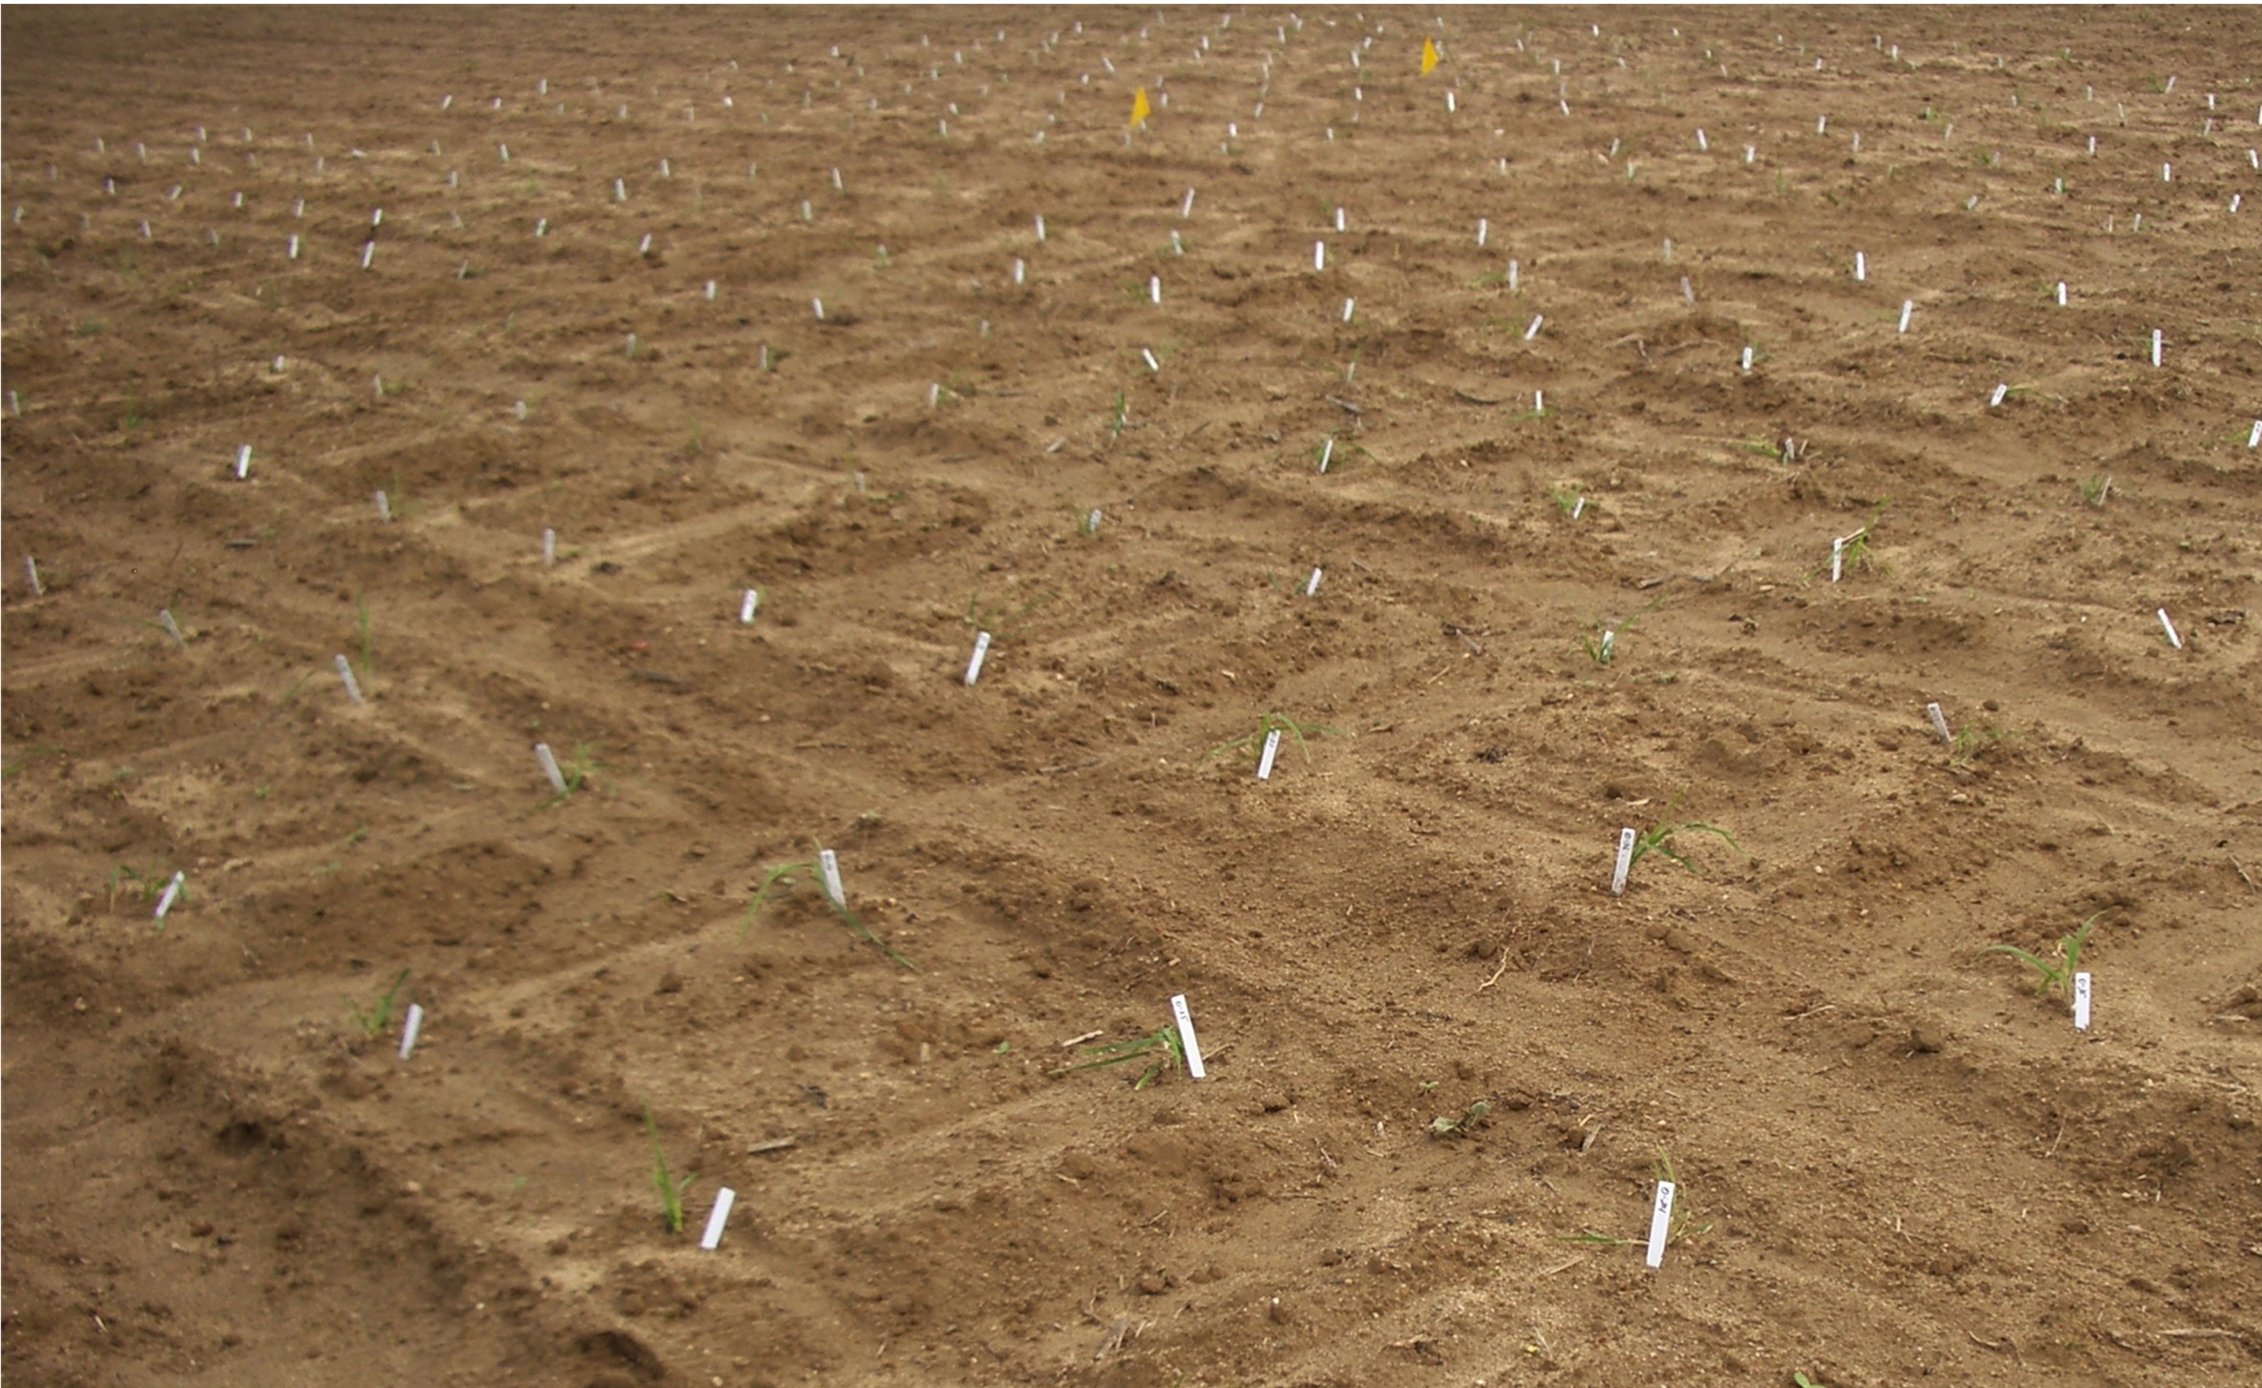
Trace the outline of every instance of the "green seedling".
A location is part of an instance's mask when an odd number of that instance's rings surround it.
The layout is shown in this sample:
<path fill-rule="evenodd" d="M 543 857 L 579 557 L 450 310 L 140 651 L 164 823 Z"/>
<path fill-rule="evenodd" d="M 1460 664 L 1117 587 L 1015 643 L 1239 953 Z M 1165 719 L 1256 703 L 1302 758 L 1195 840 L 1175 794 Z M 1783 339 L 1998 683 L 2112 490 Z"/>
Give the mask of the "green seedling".
<path fill-rule="evenodd" d="M 171 870 L 161 864 L 140 870 L 129 864 L 119 864 L 110 871 L 106 880 L 109 910 L 115 915 L 121 897 L 129 897 L 138 903 L 147 903 L 160 895 L 173 876 Z M 187 890 L 185 886 L 178 901 L 185 901 Z M 124 774 L 132 774 L 129 767 Z"/>
<path fill-rule="evenodd" d="M 410 973 L 409 968 L 403 968 L 390 985 L 367 1011 L 357 1004 L 350 1004 L 351 1016 L 366 1038 L 374 1041 L 384 1033 L 391 1021 L 397 996 Z"/>
<path fill-rule="evenodd" d="M 1669 1152 L 1660 1146 L 1653 1170 L 1654 1179 L 1673 1183 L 1675 1190 L 1673 1212 L 1668 1222 L 1667 1246 L 1702 1237 L 1715 1227 L 1713 1221 L 1692 1227 L 1693 1207 L 1687 1186 L 1678 1178 Z"/>
<path fill-rule="evenodd" d="M 1109 426 L 1109 435 L 1111 443 L 1118 440 L 1122 432 L 1129 426 L 1128 413 L 1128 393 L 1119 389 L 1114 395 Z"/>
<path fill-rule="evenodd" d="M 703 426 L 694 418 L 691 422 L 688 436 L 682 450 L 683 454 L 686 458 L 695 458 L 704 452 Z"/>
<path fill-rule="evenodd" d="M 2035 995 L 2040 998 L 2058 990 L 2068 994 L 2069 1006 L 2073 975 L 2078 971 L 2081 952 L 2096 921 L 2107 912 L 2100 910 L 2089 917 L 2074 931 L 2060 938 L 2053 949 L 2057 962 L 2040 957 L 2016 946 L 2003 943 L 1990 944 L 1981 951 L 1981 955 L 2000 954 L 2010 956 L 2031 967 L 2039 975 Z"/>
<path fill-rule="evenodd" d="M 64 750 L 61 746 L 52 744 L 39 744 L 25 749 L 18 753 L 15 759 L 0 766 L 0 778 L 13 777 L 25 769 L 32 761 L 63 754 Z"/>
<path fill-rule="evenodd" d="M 1089 537 L 1094 536 L 1097 532 L 1097 523 L 1100 513 L 1096 508 L 1079 514 L 1076 524 L 1076 531 L 1080 536 Z"/>
<path fill-rule="evenodd" d="M 1197 765 L 1202 765 L 1227 753 L 1246 752 L 1256 756 L 1262 744 L 1271 733 L 1278 731 L 1288 733 L 1309 762 L 1307 736 L 1316 737 L 1336 734 L 1337 730 L 1328 726 L 1298 722 L 1279 712 L 1268 712 L 1263 717 L 1257 730 L 1249 735 L 1220 744 L 1207 752 Z"/>
<path fill-rule="evenodd" d="M 879 949 L 892 960 L 913 973 L 924 971 L 874 933 L 844 901 L 836 901 L 824 890 L 817 862 L 813 860 L 776 866 L 768 869 L 758 885 L 742 920 L 741 939 L 751 927 L 760 909 L 767 902 L 789 896 L 803 884 L 815 885 L 829 908 L 855 935 Z"/>
<path fill-rule="evenodd" d="M 1617 653 L 1618 636 L 1631 629 L 1641 618 L 1662 604 L 1663 597 L 1653 601 L 1615 626 L 1607 625 L 1599 619 L 1579 636 L 1579 645 L 1593 664 L 1603 667 L 1612 664 Z"/>
<path fill-rule="evenodd" d="M 2093 507 L 2102 508 L 2109 497 L 2114 478 L 2107 474 L 2096 474 L 2079 483 L 2081 493 L 2085 501 Z"/>
<path fill-rule="evenodd" d="M 1967 771 L 1975 765 L 1980 751 L 2014 734 L 1985 725 L 1968 725 L 1956 732 L 1951 740 L 1949 763 L 1952 770 Z"/>
<path fill-rule="evenodd" d="M 550 803 L 555 804 L 562 802 L 592 782 L 597 773 L 611 771 L 610 765 L 598 760 L 596 743 L 577 743 L 571 759 L 560 759 L 559 768 L 565 783 L 565 790 L 553 796 Z"/>
<path fill-rule="evenodd" d="M 1827 1388 L 1820 1381 L 1809 1377 L 1806 1373 L 1795 1371 L 1793 1375 L 1794 1388 Z"/>
<path fill-rule="evenodd" d="M 1675 836 L 1682 832 L 1710 834 L 1723 840 L 1740 856 L 1748 857 L 1731 833 L 1723 828 L 1702 822 L 1673 820 L 1672 815 L 1682 795 L 1677 792 L 1669 802 L 1658 824 L 1637 836 L 1629 861 L 1629 869 L 1653 851 L 1697 875 L 1701 875 L 1693 864 L 1672 847 Z"/>
<path fill-rule="evenodd" d="M 1434 1118 L 1427 1129 L 1433 1137 L 1461 1137 L 1469 1135 L 1486 1121 L 1490 1110 L 1490 1103 L 1485 1100 L 1478 1100 L 1470 1104 L 1459 1116 L 1439 1116 Z"/>
<path fill-rule="evenodd" d="M 1138 1061 L 1147 1062 L 1132 1088 L 1139 1091 L 1154 1082 L 1166 1071 L 1176 1072 L 1184 1069 L 1183 1043 L 1174 1025 L 1166 1025 L 1155 1032 L 1120 1042 L 1095 1044 L 1079 1047 L 1079 1053 L 1089 1058 L 1055 1069 L 1052 1074 L 1057 1077 L 1081 1071 Z"/>
<path fill-rule="evenodd" d="M 678 1179 L 672 1176 L 659 1137 L 655 1121 L 648 1105 L 644 1109 L 644 1123 L 652 1146 L 653 1158 L 652 1182 L 661 1199 L 664 1222 L 670 1233 L 681 1233 L 684 1226 L 683 1196 L 695 1179 L 695 1172 Z"/>

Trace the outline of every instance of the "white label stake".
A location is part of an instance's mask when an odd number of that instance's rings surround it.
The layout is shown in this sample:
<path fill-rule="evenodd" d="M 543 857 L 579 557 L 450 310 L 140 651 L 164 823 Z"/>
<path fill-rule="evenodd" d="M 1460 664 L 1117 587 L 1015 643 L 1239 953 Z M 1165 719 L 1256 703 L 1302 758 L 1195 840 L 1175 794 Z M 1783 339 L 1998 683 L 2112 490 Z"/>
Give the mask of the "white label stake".
<path fill-rule="evenodd" d="M 551 749 L 544 743 L 537 743 L 534 748 L 534 753 L 543 771 L 557 795 L 563 796 L 569 793 L 566 781 Z"/>
<path fill-rule="evenodd" d="M 835 851 L 830 849 L 824 849 L 819 852 L 818 863 L 821 889 L 835 907 L 842 910 L 846 910 L 845 893 Z"/>
<path fill-rule="evenodd" d="M 2251 429 L 2247 446 L 2250 450 L 2262 445 L 2262 419 L 2256 419 Z"/>
<path fill-rule="evenodd" d="M 543 563 L 545 568 L 554 566 L 556 553 L 556 534 L 553 528 L 545 528 L 542 538 L 542 549 Z"/>
<path fill-rule="evenodd" d="M 2158 619 L 2173 647 L 2179 651 L 2183 649 L 2183 644 L 2177 631 L 2164 608 L 2157 610 Z"/>
<path fill-rule="evenodd" d="M 1670 1232 L 1671 1213 L 1676 1188 L 1672 1181 L 1660 1181 L 1657 1186 L 1645 1258 L 1646 1265 L 1653 1269 L 1660 1268 Z"/>
<path fill-rule="evenodd" d="M 1308 580 L 1304 592 L 1306 597 L 1311 597 L 1315 595 L 1321 581 L 1323 570 L 1319 567 L 1315 567 Z"/>
<path fill-rule="evenodd" d="M 2073 1018 L 2076 1029 L 2084 1032 L 2089 1029 L 2091 1016 L 2091 976 L 2088 971 L 2075 973 L 2073 981 Z"/>
<path fill-rule="evenodd" d="M 700 1242 L 701 1250 L 711 1251 L 717 1248 L 728 1218 L 735 1203 L 735 1191 L 728 1187 L 720 1187 Z"/>
<path fill-rule="evenodd" d="M 1636 831 L 1628 826 L 1621 831 L 1611 886 L 1612 895 L 1623 895 L 1636 841 Z"/>
<path fill-rule="evenodd" d="M 1926 705 L 1926 713 L 1935 734 L 1945 743 L 1953 745 L 1953 738 L 1939 702 L 1931 702 Z"/>
<path fill-rule="evenodd" d="M 1268 732 L 1263 748 L 1256 774 L 1259 781 L 1268 781 L 1273 769 L 1281 736 L 1280 730 L 1275 729 Z"/>
<path fill-rule="evenodd" d="M 185 886 L 185 871 L 176 871 L 157 903 L 153 919 L 161 922 L 175 903 Z"/>
<path fill-rule="evenodd" d="M 2150 353 L 2152 366 L 2158 369 L 2162 364 L 2162 355 L 2163 335 L 2161 330 L 2155 329 L 2151 336 L 2151 346 Z"/>
<path fill-rule="evenodd" d="M 1528 342 L 1534 340 L 1538 334 L 1544 322 L 1544 315 L 1535 315 L 1524 335 L 1524 340 Z"/>
<path fill-rule="evenodd" d="M 406 1061 L 410 1059 L 420 1034 L 424 1011 L 421 1006 L 411 1003 L 407 1011 L 399 1054 L 401 1060 Z"/>
<path fill-rule="evenodd" d="M 1206 1079 L 1206 1072 L 1185 995 L 1173 995 L 1171 1000 L 1174 1017 L 1185 1053 L 1185 1059 L 1189 1075 L 1196 1080 Z"/>
<path fill-rule="evenodd" d="M 1334 440 L 1332 436 L 1324 440 L 1317 471 L 1324 474 L 1328 469 L 1332 454 Z"/>
<path fill-rule="evenodd" d="M 1831 560 L 1831 582 L 1836 583 L 1841 580 L 1842 574 L 1844 546 L 1846 542 L 1843 537 L 1835 537 L 1833 541 Z"/>
<path fill-rule="evenodd" d="M 1913 300 L 1905 300 L 1901 312 L 1898 330 L 1899 334 L 1905 335 L 1908 329 L 1913 311 Z"/>
<path fill-rule="evenodd" d="M 754 621 L 759 599 L 757 590 L 750 588 L 744 591 L 739 617 L 741 624 L 750 624 Z"/>
<path fill-rule="evenodd" d="M 245 479 L 248 475 L 248 470 L 251 459 L 252 449 L 249 444 L 241 444 L 239 448 L 236 461 L 236 475 L 239 480 Z"/>
<path fill-rule="evenodd" d="M 991 641 L 991 635 L 986 631 L 980 631 L 977 637 L 969 663 L 964 676 L 964 684 L 969 687 L 973 687 L 979 678 Z"/>
<path fill-rule="evenodd" d="M 347 657 L 341 653 L 334 657 L 334 662 L 342 684 L 351 701 L 358 706 L 364 704 L 365 700 Z"/>

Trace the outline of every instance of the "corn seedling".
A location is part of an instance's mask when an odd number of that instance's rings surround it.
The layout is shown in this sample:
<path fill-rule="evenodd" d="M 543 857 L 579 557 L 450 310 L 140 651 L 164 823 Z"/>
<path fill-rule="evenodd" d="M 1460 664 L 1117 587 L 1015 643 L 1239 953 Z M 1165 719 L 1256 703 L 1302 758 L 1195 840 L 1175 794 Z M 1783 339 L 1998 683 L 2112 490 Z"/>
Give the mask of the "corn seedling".
<path fill-rule="evenodd" d="M 1959 771 L 1970 770 L 1975 764 L 1981 751 L 2008 736 L 2007 732 L 1984 725 L 1968 725 L 1956 732 L 1951 740 L 1949 762 L 1951 769 Z"/>
<path fill-rule="evenodd" d="M 350 1004 L 351 1017 L 367 1039 L 374 1040 L 381 1036 L 390 1024 L 397 996 L 410 972 L 409 968 L 403 968 L 390 985 L 366 1011 L 357 1004 Z"/>
<path fill-rule="evenodd" d="M 1598 619 L 1579 638 L 1580 647 L 1595 666 L 1607 666 L 1613 662 L 1617 653 L 1617 639 L 1624 631 L 1629 630 L 1644 616 L 1663 603 L 1660 597 L 1613 627 Z"/>
<path fill-rule="evenodd" d="M 138 869 L 128 864 L 119 864 L 109 872 L 106 882 L 109 909 L 115 914 L 121 897 L 129 897 L 137 903 L 146 903 L 159 896 L 171 879 L 172 871 L 161 864 L 146 869 Z M 180 897 L 185 901 L 186 891 L 185 886 Z"/>
<path fill-rule="evenodd" d="M 373 684 L 373 625 L 369 607 L 364 596 L 357 593 L 355 601 L 357 629 L 361 651 L 360 669 L 363 682 Z"/>
<path fill-rule="evenodd" d="M 978 589 L 971 596 L 961 621 L 973 630 L 990 632 L 994 641 L 1008 641 L 1021 630 L 1023 620 L 1055 596 L 1049 591 L 1039 593 L 1017 607 L 1010 607 L 1003 603 L 985 604 L 980 600 Z"/>
<path fill-rule="evenodd" d="M 1658 824 L 1637 835 L 1629 862 L 1629 868 L 1653 851 L 1697 875 L 1701 875 L 1693 864 L 1671 846 L 1675 837 L 1680 832 L 1704 833 L 1715 836 L 1727 843 L 1738 855 L 1748 857 L 1730 832 L 1720 827 L 1697 821 L 1676 821 L 1671 818 L 1682 794 L 1676 793 L 1669 802 Z"/>
<path fill-rule="evenodd" d="M 1490 1109 L 1489 1101 L 1479 1099 L 1472 1103 L 1457 1116 L 1443 1115 L 1433 1118 L 1427 1129 L 1433 1137 L 1461 1137 L 1470 1135 L 1487 1120 Z"/>
<path fill-rule="evenodd" d="M 1144 1061 L 1144 1067 L 1133 1085 L 1134 1090 L 1143 1089 L 1156 1080 L 1166 1071 L 1181 1072 L 1185 1069 L 1183 1042 L 1175 1025 L 1166 1025 L 1157 1031 L 1121 1042 L 1093 1044 L 1079 1047 L 1079 1054 L 1087 1058 L 1052 1071 L 1056 1077 L 1087 1070 L 1138 1061 Z"/>
<path fill-rule="evenodd" d="M 1826 1388 L 1826 1386 L 1818 1380 L 1811 1378 L 1804 1372 L 1794 1372 L 1793 1377 L 1794 1388 Z"/>
<path fill-rule="evenodd" d="M 1675 1188 L 1675 1201 L 1667 1236 L 1668 1246 L 1701 1237 L 1715 1227 L 1713 1221 L 1692 1227 L 1693 1203 L 1688 1197 L 1688 1188 L 1677 1176 L 1670 1154 L 1660 1146 L 1653 1170 L 1653 1179 L 1672 1183 Z"/>
<path fill-rule="evenodd" d="M 1119 389 L 1114 395 L 1109 426 L 1109 436 L 1111 443 L 1119 439 L 1122 432 L 1129 427 L 1128 412 L 1128 393 Z"/>
<path fill-rule="evenodd" d="M 653 1156 L 652 1183 L 660 1196 L 664 1221 L 670 1233 L 681 1233 L 684 1226 L 683 1196 L 695 1179 L 695 1172 L 679 1179 L 672 1176 L 659 1137 L 655 1121 L 647 1104 L 644 1113 L 644 1122 L 652 1147 Z"/>
<path fill-rule="evenodd" d="M 2102 508 L 2109 496 L 2113 481 L 2112 476 L 2098 473 L 2079 483 L 2081 493 L 2085 501 L 2093 507 Z"/>
<path fill-rule="evenodd" d="M 2038 976 L 2036 996 L 2041 997 L 2057 991 L 2064 991 L 2070 999 L 2074 974 L 2078 971 L 2081 952 L 2095 923 L 2106 912 L 2102 910 L 2091 915 L 2074 931 L 2060 938 L 2051 951 L 2057 963 L 2010 944 L 1995 943 L 1983 948 L 1981 955 L 2002 954 L 2016 959 L 2032 968 Z"/>
<path fill-rule="evenodd" d="M 824 888 L 817 861 L 813 860 L 770 867 L 757 887 L 742 920 L 741 937 L 751 928 L 760 909 L 768 902 L 790 896 L 804 883 L 816 885 L 827 906 L 856 936 L 880 949 L 887 957 L 913 973 L 923 972 L 919 967 L 892 947 L 868 927 L 845 901 L 835 901 Z"/>
<path fill-rule="evenodd" d="M 1268 736 L 1276 731 L 1288 733 L 1309 762 L 1307 736 L 1316 737 L 1336 734 L 1337 730 L 1327 726 L 1298 722 L 1279 712 L 1268 712 L 1263 717 L 1257 730 L 1250 734 L 1218 745 L 1209 750 L 1197 765 L 1201 765 L 1226 754 L 1244 752 L 1255 755 Z"/>
<path fill-rule="evenodd" d="M 597 773 L 610 771 L 610 766 L 596 759 L 597 748 L 594 743 L 576 743 L 572 759 L 559 762 L 559 768 L 564 784 L 564 790 L 553 796 L 551 803 L 556 804 L 567 799 L 591 782 Z"/>

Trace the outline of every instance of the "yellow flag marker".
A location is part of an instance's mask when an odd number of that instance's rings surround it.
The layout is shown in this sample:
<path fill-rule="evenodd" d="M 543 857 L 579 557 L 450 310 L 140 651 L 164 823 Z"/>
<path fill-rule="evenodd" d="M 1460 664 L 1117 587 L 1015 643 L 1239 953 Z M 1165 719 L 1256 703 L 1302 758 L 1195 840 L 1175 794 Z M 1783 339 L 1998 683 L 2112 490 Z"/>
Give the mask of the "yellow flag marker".
<path fill-rule="evenodd" d="M 1147 94 L 1142 86 L 1136 90 L 1129 122 L 1132 127 L 1142 126 L 1146 122 L 1152 111 Z"/>
<path fill-rule="evenodd" d="M 1432 39 L 1425 38 L 1422 54 L 1420 71 L 1423 75 L 1427 75 L 1436 68 L 1441 58 Z"/>

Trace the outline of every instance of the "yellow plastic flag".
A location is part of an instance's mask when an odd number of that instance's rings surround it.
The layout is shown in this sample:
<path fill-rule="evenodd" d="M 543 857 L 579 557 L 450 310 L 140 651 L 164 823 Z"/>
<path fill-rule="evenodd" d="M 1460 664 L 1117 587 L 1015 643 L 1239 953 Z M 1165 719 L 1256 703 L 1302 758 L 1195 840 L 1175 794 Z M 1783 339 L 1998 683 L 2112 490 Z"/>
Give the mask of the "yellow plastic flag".
<path fill-rule="evenodd" d="M 1420 71 L 1425 76 L 1435 69 L 1440 60 L 1440 55 L 1432 39 L 1425 38 L 1422 54 Z"/>
<path fill-rule="evenodd" d="M 1136 90 L 1129 123 L 1133 128 L 1143 125 L 1150 115 L 1152 109 L 1143 86 Z"/>

